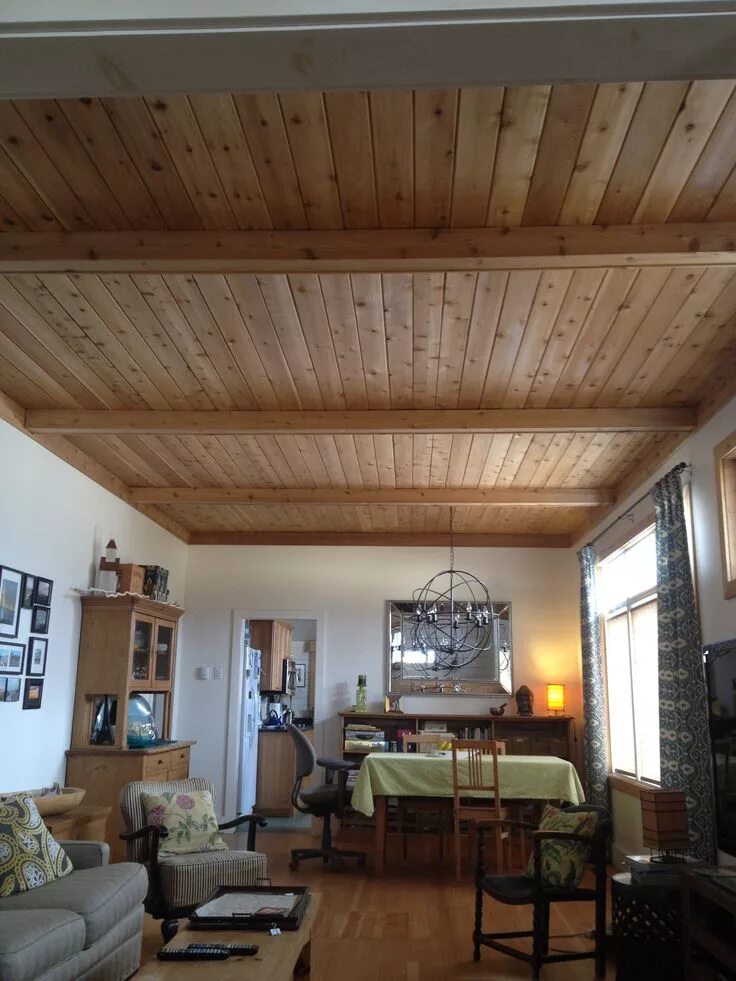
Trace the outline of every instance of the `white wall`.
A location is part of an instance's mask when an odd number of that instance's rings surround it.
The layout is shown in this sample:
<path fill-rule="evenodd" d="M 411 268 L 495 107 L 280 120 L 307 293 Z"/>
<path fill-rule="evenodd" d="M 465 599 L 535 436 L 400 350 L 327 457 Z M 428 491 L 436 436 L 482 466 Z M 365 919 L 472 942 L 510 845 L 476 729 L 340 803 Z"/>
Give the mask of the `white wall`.
<path fill-rule="evenodd" d="M 232 611 L 239 608 L 255 616 L 283 612 L 284 617 L 325 615 L 325 643 L 318 647 L 315 699 L 316 745 L 321 753 L 338 750 L 338 712 L 352 705 L 358 673 L 366 673 L 370 708 L 382 710 L 385 687 L 385 600 L 410 597 L 413 590 L 447 565 L 447 550 L 426 548 L 194 546 L 189 549 L 186 598 L 187 622 L 177 673 L 178 735 L 198 740 L 192 752 L 192 773 L 211 777 L 221 795 L 223 784 Z M 543 711 L 546 681 L 567 682 L 570 708 L 580 714 L 578 583 L 575 555 L 569 550 L 491 549 L 458 549 L 457 566 L 475 573 L 486 583 L 493 598 L 512 601 L 515 688 L 525 682 L 536 692 L 538 710 Z M 492 699 L 461 696 L 405 698 L 407 711 L 487 712 Z M 223 681 L 202 682 L 195 679 L 196 666 L 205 663 L 224 667 Z M 516 712 L 512 698 L 506 712 Z"/>
<path fill-rule="evenodd" d="M 33 788 L 65 779 L 65 750 L 69 747 L 79 639 L 80 601 L 72 588 L 88 586 L 107 539 L 115 537 L 122 560 L 168 567 L 172 601 L 183 602 L 187 552 L 186 545 L 9 425 L 0 420 L 0 457 L 2 476 L 0 483 L 0 564 L 54 580 L 47 661 L 42 708 L 23 711 L 20 703 L 0 703 L 0 791 Z M 30 611 L 23 611 L 18 642 L 27 643 Z"/>

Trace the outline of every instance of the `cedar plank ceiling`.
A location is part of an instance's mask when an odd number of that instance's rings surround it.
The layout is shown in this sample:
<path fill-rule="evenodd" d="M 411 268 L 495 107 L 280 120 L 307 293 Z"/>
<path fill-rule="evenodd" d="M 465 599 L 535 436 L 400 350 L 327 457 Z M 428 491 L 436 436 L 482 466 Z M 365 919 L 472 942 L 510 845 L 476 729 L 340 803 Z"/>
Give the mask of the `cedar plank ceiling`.
<path fill-rule="evenodd" d="M 522 409 L 694 407 L 701 421 L 732 395 L 736 373 L 736 265 L 722 264 L 464 271 L 256 274 L 25 271 L 0 276 L 0 391 L 23 409 L 249 410 Z M 733 80 L 501 88 L 0 102 L 0 224 L 4 233 L 33 232 L 456 228 L 733 222 L 736 218 L 736 93 Z M 128 488 L 583 489 L 626 490 L 671 450 L 684 433 L 623 431 L 613 432 L 204 434 L 112 433 L 38 437 L 125 497 Z M 265 533 L 430 535 L 448 530 L 447 504 L 298 502 L 157 503 L 144 510 L 185 537 L 238 531 L 244 542 Z M 602 512 L 588 507 L 457 506 L 454 529 L 464 534 L 557 536 L 551 543 L 566 541 Z"/>

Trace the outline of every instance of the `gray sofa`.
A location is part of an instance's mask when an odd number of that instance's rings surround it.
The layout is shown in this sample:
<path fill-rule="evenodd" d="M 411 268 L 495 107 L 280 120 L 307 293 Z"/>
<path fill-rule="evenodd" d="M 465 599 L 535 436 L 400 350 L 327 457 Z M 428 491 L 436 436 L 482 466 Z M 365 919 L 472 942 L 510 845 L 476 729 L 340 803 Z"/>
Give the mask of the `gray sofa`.
<path fill-rule="evenodd" d="M 0 899 L 0 980 L 5 981 L 78 981 L 123 981 L 139 968 L 144 913 L 143 902 L 148 886 L 147 872 L 140 864 L 127 862 L 109 865 L 109 847 L 106 843 L 73 841 L 60 843 L 70 857 L 75 870 L 71 874 L 41 887 Z"/>

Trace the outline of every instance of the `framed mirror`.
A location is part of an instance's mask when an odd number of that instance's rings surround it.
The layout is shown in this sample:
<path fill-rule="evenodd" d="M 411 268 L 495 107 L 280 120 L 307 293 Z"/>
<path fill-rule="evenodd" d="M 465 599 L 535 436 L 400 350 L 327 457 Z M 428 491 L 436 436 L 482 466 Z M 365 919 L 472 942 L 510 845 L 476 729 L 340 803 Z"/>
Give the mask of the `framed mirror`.
<path fill-rule="evenodd" d="M 426 695 L 452 694 L 469 695 L 511 694 L 513 689 L 512 680 L 512 655 L 511 602 L 493 600 L 488 607 L 490 645 L 480 652 L 455 654 L 439 635 L 436 649 L 418 640 L 415 612 L 416 604 L 413 600 L 387 601 L 387 696 L 407 694 Z M 423 639 L 427 638 L 426 629 L 422 634 Z"/>

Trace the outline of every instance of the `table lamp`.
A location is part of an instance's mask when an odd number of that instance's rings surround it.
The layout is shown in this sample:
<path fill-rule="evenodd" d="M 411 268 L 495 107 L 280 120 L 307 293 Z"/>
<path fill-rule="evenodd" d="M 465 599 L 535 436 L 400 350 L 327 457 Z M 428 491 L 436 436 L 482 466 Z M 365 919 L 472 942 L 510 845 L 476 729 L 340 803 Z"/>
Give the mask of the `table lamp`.
<path fill-rule="evenodd" d="M 644 845 L 652 849 L 652 862 L 675 863 L 686 861 L 685 854 L 690 848 L 686 802 L 684 793 L 676 791 L 666 791 L 653 789 L 640 791 L 643 839 Z"/>
<path fill-rule="evenodd" d="M 550 715 L 562 714 L 565 710 L 565 684 L 547 684 L 547 710 Z"/>

